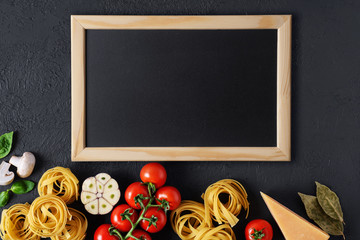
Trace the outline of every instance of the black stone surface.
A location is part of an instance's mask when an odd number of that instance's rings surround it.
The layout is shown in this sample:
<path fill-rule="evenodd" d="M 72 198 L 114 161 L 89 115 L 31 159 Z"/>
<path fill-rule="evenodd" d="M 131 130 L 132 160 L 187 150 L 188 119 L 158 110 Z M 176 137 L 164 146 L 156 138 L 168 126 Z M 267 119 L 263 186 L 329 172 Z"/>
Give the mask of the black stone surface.
<path fill-rule="evenodd" d="M 86 147 L 173 147 L 181 146 L 198 147 L 225 146 L 229 147 L 240 146 L 245 147 L 276 146 L 277 60 L 277 30 L 121 30 L 86 30 Z"/>
<path fill-rule="evenodd" d="M 292 99 L 292 162 L 284 163 L 254 162 L 165 162 L 169 177 L 168 184 L 178 187 L 181 191 L 184 199 L 201 200 L 200 195 L 209 184 L 223 178 L 234 178 L 242 182 L 248 191 L 251 208 L 249 219 L 244 221 L 242 213 L 240 222 L 234 229 L 239 239 L 243 239 L 243 231 L 246 223 L 253 218 L 265 218 L 273 224 L 275 231 L 275 239 L 284 239 L 259 195 L 260 190 L 272 196 L 302 216 L 307 217 L 297 192 L 310 194 L 315 194 L 315 180 L 327 185 L 337 192 L 343 206 L 347 239 L 356 240 L 360 234 L 359 222 L 360 140 L 360 67 L 360 34 L 358 30 L 360 21 L 360 2 L 355 0 L 301 1 L 200 0 L 196 1 L 184 0 L 139 0 L 127 1 L 106 0 L 100 1 L 89 0 L 69 1 L 40 0 L 34 1 L 2 0 L 0 7 L 0 133 L 15 130 L 15 142 L 11 155 L 30 151 L 34 152 L 38 160 L 35 171 L 29 179 L 37 182 L 45 170 L 58 165 L 71 168 L 81 181 L 99 172 L 108 172 L 118 180 L 123 193 L 128 184 L 139 179 L 138 174 L 144 163 L 121 162 L 117 163 L 70 163 L 70 14 L 293 14 Z M 87 215 L 90 221 L 87 239 L 91 239 L 96 226 L 109 221 L 108 216 L 98 217 Z M 164 231 L 153 235 L 153 239 L 178 239 L 168 225 Z M 25 195 L 12 197 L 10 204 L 31 201 L 37 196 L 37 191 Z M 84 211 L 80 203 L 77 208 Z"/>

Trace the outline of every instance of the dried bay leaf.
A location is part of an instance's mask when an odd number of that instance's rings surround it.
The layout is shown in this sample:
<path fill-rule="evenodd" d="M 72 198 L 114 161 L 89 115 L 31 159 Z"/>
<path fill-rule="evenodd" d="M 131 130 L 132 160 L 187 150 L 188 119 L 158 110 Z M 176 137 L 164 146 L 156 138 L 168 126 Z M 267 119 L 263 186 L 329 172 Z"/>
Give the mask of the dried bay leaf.
<path fill-rule="evenodd" d="M 342 222 L 338 220 L 336 220 L 327 215 L 322 208 L 319 203 L 317 199 L 317 197 L 300 193 L 298 193 L 301 198 L 302 202 L 304 203 L 307 214 L 309 217 L 311 219 L 317 224 L 326 232 L 332 235 L 339 235 L 344 236 L 343 232 L 344 228 Z"/>
<path fill-rule="evenodd" d="M 326 214 L 334 219 L 344 222 L 343 218 L 343 214 L 339 199 L 335 192 L 334 192 L 328 188 L 328 187 L 317 182 L 315 182 L 317 187 L 316 196 L 317 194 L 317 199 L 320 205 Z"/>

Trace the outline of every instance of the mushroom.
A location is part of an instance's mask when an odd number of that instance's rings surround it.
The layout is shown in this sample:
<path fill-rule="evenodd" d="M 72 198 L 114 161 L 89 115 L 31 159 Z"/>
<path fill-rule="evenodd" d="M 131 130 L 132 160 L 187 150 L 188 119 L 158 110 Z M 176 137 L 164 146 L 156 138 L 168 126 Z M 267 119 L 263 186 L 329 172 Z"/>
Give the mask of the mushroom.
<path fill-rule="evenodd" d="M 35 164 L 36 160 L 34 155 L 30 152 L 26 152 L 20 157 L 16 156 L 12 156 L 9 162 L 11 164 L 17 167 L 17 173 L 19 177 L 24 178 L 29 177 L 33 171 Z"/>
<path fill-rule="evenodd" d="M 15 176 L 15 174 L 13 172 L 9 171 L 11 164 L 7 163 L 8 162 L 3 161 L 0 166 L 0 185 L 9 185 L 13 180 Z"/>

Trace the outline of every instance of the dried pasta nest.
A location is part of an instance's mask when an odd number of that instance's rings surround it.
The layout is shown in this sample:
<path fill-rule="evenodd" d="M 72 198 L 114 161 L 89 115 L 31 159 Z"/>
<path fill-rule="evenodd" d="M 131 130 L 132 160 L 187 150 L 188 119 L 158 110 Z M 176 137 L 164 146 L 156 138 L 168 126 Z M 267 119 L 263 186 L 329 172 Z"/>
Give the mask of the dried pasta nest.
<path fill-rule="evenodd" d="M 40 197 L 36 198 L 31 205 L 27 203 L 25 204 L 16 204 L 6 210 L 2 210 L 2 214 L 0 228 L 0 237 L 4 240 L 37 240 L 50 237 L 53 240 L 85 240 L 88 222 L 84 214 L 77 210 L 67 207 L 66 203 L 71 203 L 78 199 L 79 193 L 78 184 L 78 180 L 73 173 L 69 169 L 61 167 L 56 167 L 46 171 L 39 181 L 38 188 Z"/>
<path fill-rule="evenodd" d="M 224 179 L 210 185 L 202 196 L 204 204 L 193 201 L 184 200 L 176 210 L 172 211 L 170 217 L 172 228 L 182 240 L 235 240 L 236 236 L 233 232 L 232 227 L 240 220 L 236 217 L 243 208 L 247 211 L 247 218 L 249 211 L 249 203 L 247 199 L 247 194 L 243 186 L 237 181 L 230 179 Z M 226 202 L 222 202 L 220 198 L 221 195 L 225 195 Z M 219 225 L 215 227 L 213 221 L 217 222 Z"/>
<path fill-rule="evenodd" d="M 205 207 L 205 221 L 209 226 L 214 219 L 218 224 L 227 223 L 232 227 L 236 225 L 239 220 L 236 216 L 240 213 L 243 207 L 247 211 L 246 218 L 247 218 L 249 211 L 249 203 L 247 199 L 247 193 L 243 186 L 239 182 L 235 180 L 229 179 L 225 179 L 217 182 L 209 186 L 206 190 L 202 197 L 204 199 Z M 227 199 L 227 203 L 223 203 L 220 199 L 220 195 L 225 195 Z"/>
<path fill-rule="evenodd" d="M 3 240 L 39 240 L 40 236 L 37 235 L 29 229 L 29 222 L 27 218 L 30 207 L 30 204 L 27 203 L 23 204 L 16 204 L 12 206 L 8 209 L 2 211 L 0 229 L 0 235 Z"/>
<path fill-rule="evenodd" d="M 205 209 L 203 204 L 193 201 L 188 200 L 184 200 L 176 210 L 172 211 L 170 215 L 171 223 L 173 229 L 178 235 L 181 239 L 186 240 L 195 239 L 200 230 L 206 228 L 207 226 L 204 220 L 205 216 Z"/>
<path fill-rule="evenodd" d="M 194 239 L 195 240 L 231 240 L 236 239 L 235 235 L 231 227 L 227 224 L 223 224 L 214 228 L 208 227 L 202 228 L 197 234 Z"/>
<path fill-rule="evenodd" d="M 59 197 L 52 195 L 48 195 L 44 196 L 41 196 L 34 200 L 30 207 L 28 216 L 29 226 L 30 230 L 41 237 L 45 238 L 48 237 L 59 235 L 64 231 L 67 221 L 71 219 L 71 215 L 64 201 Z"/>
<path fill-rule="evenodd" d="M 85 239 L 88 225 L 88 222 L 84 214 L 77 210 L 69 207 L 69 211 L 72 217 L 70 221 L 69 219 L 66 224 L 65 229 L 60 235 L 51 237 L 52 240 L 69 240 L 67 239 L 76 240 L 81 240 Z"/>
<path fill-rule="evenodd" d="M 51 195 L 55 195 L 61 198 L 66 204 L 70 204 L 77 200 L 79 196 L 79 181 L 69 168 L 56 167 L 46 171 L 41 178 L 38 184 L 38 192 L 40 196 Z"/>

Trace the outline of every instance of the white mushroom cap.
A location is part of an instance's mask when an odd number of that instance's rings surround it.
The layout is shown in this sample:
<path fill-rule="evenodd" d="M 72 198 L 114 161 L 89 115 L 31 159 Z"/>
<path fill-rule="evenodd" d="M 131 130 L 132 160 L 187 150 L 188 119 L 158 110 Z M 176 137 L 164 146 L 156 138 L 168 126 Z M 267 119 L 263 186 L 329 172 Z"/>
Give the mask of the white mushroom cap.
<path fill-rule="evenodd" d="M 33 171 L 35 164 L 36 160 L 34 155 L 30 152 L 25 152 L 21 157 L 13 156 L 11 158 L 9 162 L 11 164 L 17 167 L 17 173 L 19 177 L 24 178 L 29 177 Z"/>
<path fill-rule="evenodd" d="M 9 169 L 11 165 L 8 163 L 4 161 L 3 161 L 0 166 L 0 185 L 9 185 L 13 180 L 15 176 L 13 172 L 9 171 Z"/>

